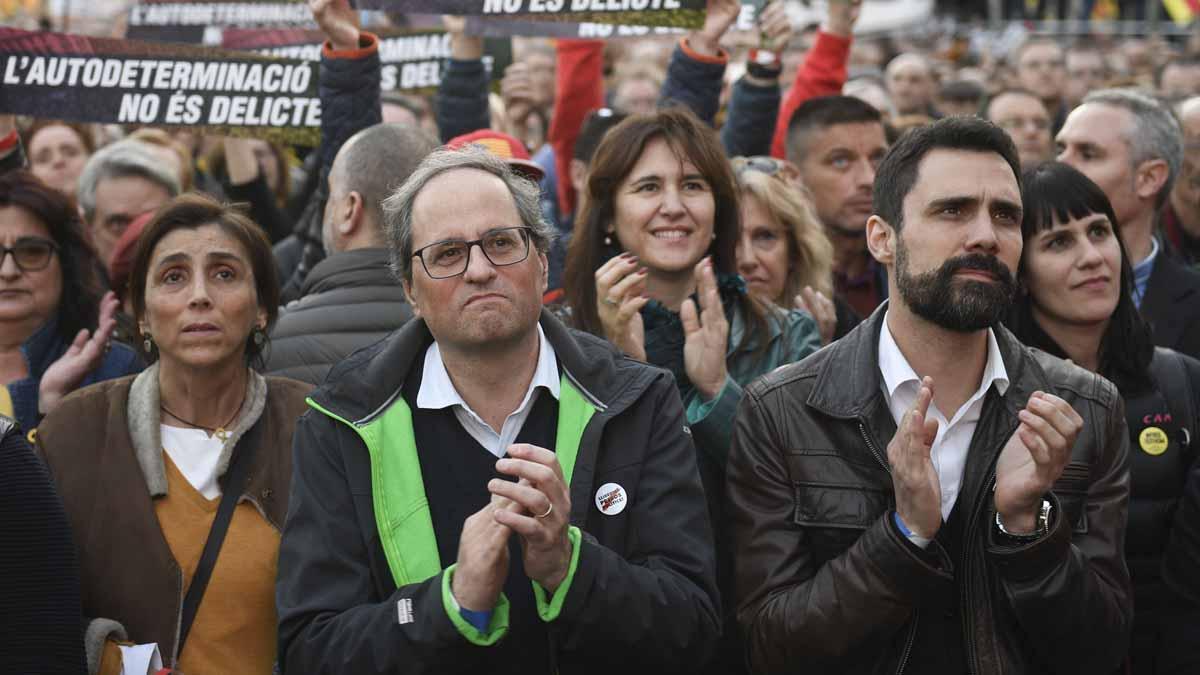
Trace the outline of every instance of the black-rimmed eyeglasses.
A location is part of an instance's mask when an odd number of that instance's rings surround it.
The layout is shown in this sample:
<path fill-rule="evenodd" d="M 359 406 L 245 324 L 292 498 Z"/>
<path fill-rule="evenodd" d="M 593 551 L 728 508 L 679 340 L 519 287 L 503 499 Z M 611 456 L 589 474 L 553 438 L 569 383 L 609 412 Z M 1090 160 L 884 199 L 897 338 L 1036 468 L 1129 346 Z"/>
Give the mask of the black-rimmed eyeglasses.
<path fill-rule="evenodd" d="M 59 248 L 55 242 L 44 238 L 29 237 L 18 240 L 14 246 L 10 247 L 0 245 L 0 267 L 3 267 L 5 257 L 11 254 L 16 265 L 23 272 L 30 272 L 43 270 L 48 266 L 52 257 Z"/>
<path fill-rule="evenodd" d="M 498 267 L 520 263 L 528 257 L 530 246 L 530 228 L 526 226 L 495 229 L 488 232 L 480 239 L 470 241 L 462 240 L 448 240 L 432 243 L 413 252 L 412 257 L 419 257 L 426 272 L 431 278 L 442 279 L 461 275 L 468 269 L 471 249 L 477 245 L 491 264 Z"/>

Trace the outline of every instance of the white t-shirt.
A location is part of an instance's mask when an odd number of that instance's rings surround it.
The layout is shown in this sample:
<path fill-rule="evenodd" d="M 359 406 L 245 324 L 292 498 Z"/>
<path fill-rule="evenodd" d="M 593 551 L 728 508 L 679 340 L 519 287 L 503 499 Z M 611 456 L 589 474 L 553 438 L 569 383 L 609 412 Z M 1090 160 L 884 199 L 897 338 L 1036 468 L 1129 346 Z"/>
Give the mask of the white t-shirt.
<path fill-rule="evenodd" d="M 216 436 L 209 437 L 205 430 L 175 427 L 164 424 L 161 427 L 161 440 L 164 449 L 175 465 L 192 486 L 207 499 L 212 500 L 222 495 L 217 480 L 217 469 L 224 443 Z"/>

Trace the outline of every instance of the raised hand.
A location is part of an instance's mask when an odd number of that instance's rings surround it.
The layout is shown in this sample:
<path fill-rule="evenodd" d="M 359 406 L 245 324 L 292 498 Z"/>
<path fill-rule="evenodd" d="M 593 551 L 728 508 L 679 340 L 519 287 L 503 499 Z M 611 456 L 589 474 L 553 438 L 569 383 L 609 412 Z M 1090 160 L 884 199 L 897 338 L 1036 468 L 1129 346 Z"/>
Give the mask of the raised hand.
<path fill-rule="evenodd" d="M 650 299 L 643 296 L 646 287 L 647 269 L 638 267 L 638 258 L 631 253 L 625 253 L 608 261 L 595 272 L 597 291 L 597 311 L 607 339 L 631 357 L 642 361 L 646 361 L 644 329 L 640 311 Z"/>
<path fill-rule="evenodd" d="M 720 49 L 719 42 L 729 29 L 737 20 L 741 11 L 741 0 L 707 0 L 705 20 L 702 28 L 690 35 L 688 39 L 688 43 L 692 49 L 703 55 L 714 56 L 718 54 Z"/>
<path fill-rule="evenodd" d="M 313 15 L 314 20 L 329 40 L 334 50 L 353 50 L 359 48 L 360 32 L 358 14 L 350 5 L 348 0 L 308 0 L 309 8 Z"/>
<path fill-rule="evenodd" d="M 862 5 L 862 0 L 830 0 L 828 7 L 829 14 L 825 26 L 825 30 L 830 33 L 842 37 L 851 37 L 855 23 L 858 19 Z"/>
<path fill-rule="evenodd" d="M 62 398 L 78 387 L 85 377 L 101 364 L 107 351 L 109 342 L 116 325 L 115 316 L 120 304 L 115 294 L 110 291 L 101 299 L 98 326 L 93 334 L 85 328 L 79 332 L 65 353 L 44 372 L 39 385 L 39 412 L 46 415 L 55 408 Z"/>
<path fill-rule="evenodd" d="M 931 540 L 942 525 L 940 481 L 931 459 L 931 447 L 937 435 L 938 424 L 936 420 L 927 419 L 928 409 L 933 397 L 933 379 L 925 376 L 913 406 L 902 419 L 887 449 L 888 459 L 891 469 L 897 514 L 913 534 Z"/>
<path fill-rule="evenodd" d="M 1020 424 L 1003 449 L 997 463 L 994 505 L 1007 531 L 1015 533 L 1030 533 L 1035 531 L 1042 500 L 1059 477 L 1068 461 L 1075 441 L 1083 425 L 1082 417 L 1064 400 L 1051 394 L 1038 391 L 1032 394 L 1025 408 L 1018 413 Z"/>
<path fill-rule="evenodd" d="M 762 48 L 774 51 L 781 51 L 787 48 L 794 34 L 794 27 L 786 9 L 785 3 L 781 0 L 773 0 L 764 7 L 757 20 L 760 32 L 763 38 Z"/>
<path fill-rule="evenodd" d="M 463 16 L 449 15 L 443 15 L 442 19 L 445 30 L 450 36 L 450 42 L 451 58 L 457 60 L 468 61 L 481 59 L 483 55 L 483 38 L 476 36 L 469 36 L 465 34 L 466 26 L 466 20 Z"/>
<path fill-rule="evenodd" d="M 685 300 L 680 309 L 680 316 L 685 335 L 684 356 L 685 373 L 705 401 L 717 397 L 727 378 L 726 356 L 729 327 L 720 298 L 710 257 L 706 257 L 695 266 L 694 271 L 699 302 L 699 314 L 695 303 L 690 298 Z"/>
<path fill-rule="evenodd" d="M 510 127 L 508 133 L 518 138 L 523 138 L 526 121 L 533 110 L 536 97 L 535 87 L 527 63 L 517 62 L 508 66 L 501 81 L 501 95 Z"/>
<path fill-rule="evenodd" d="M 508 457 L 498 461 L 496 467 L 499 472 L 519 478 L 518 483 L 494 478 L 488 485 L 489 491 L 495 496 L 511 500 L 518 508 L 493 512 L 495 521 L 518 534 L 522 547 L 524 568 L 529 578 L 551 593 L 555 591 L 565 578 L 570 565 L 571 547 L 567 534 L 571 509 L 570 497 L 562 469 L 554 453 L 546 449 L 526 444 L 515 444 L 508 447 Z"/>
<path fill-rule="evenodd" d="M 815 290 L 810 286 L 806 286 L 801 293 L 794 298 L 794 307 L 808 312 L 815 320 L 818 326 L 822 344 L 829 344 L 833 339 L 837 324 L 837 316 L 835 304 L 820 291 Z"/>

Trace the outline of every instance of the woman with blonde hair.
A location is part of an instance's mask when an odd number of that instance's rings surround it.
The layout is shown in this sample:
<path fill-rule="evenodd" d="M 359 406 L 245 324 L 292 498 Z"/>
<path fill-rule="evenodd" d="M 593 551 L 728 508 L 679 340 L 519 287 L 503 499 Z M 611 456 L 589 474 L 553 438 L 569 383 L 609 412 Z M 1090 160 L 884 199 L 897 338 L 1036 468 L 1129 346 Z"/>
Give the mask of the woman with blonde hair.
<path fill-rule="evenodd" d="M 799 182 L 798 171 L 788 162 L 767 156 L 735 157 L 732 161 L 740 193 L 741 227 L 736 253 L 738 271 L 752 294 L 779 307 L 804 309 L 814 316 L 820 329 L 822 342 L 827 343 L 847 333 L 860 319 L 846 303 L 833 299 L 833 247 L 816 215 L 807 189 Z"/>

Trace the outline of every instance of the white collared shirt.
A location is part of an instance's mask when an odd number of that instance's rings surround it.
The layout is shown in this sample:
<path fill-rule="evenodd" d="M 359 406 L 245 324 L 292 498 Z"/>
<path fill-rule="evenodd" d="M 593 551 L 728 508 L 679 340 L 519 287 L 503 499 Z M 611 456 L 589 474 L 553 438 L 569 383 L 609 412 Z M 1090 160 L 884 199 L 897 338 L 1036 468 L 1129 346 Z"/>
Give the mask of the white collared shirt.
<path fill-rule="evenodd" d="M 526 393 L 519 407 L 508 416 L 499 433 L 471 409 L 455 388 L 445 366 L 436 340 L 429 346 L 425 354 L 421 384 L 417 397 L 417 407 L 423 409 L 441 409 L 452 407 L 457 420 L 472 437 L 496 457 L 503 457 L 520 432 L 533 406 L 535 392 L 538 387 L 544 387 L 558 400 L 560 393 L 560 377 L 555 352 L 539 325 L 537 329 L 539 338 L 539 354 L 533 377 Z"/>
<path fill-rule="evenodd" d="M 987 336 L 988 348 L 986 365 L 977 391 L 964 403 L 949 421 L 932 401 L 926 417 L 938 421 L 938 430 L 931 449 L 931 459 L 937 473 L 941 490 L 941 510 L 944 522 L 950 515 L 959 493 L 969 447 L 981 414 L 985 397 L 993 382 L 1002 396 L 1010 384 L 994 332 L 988 328 Z M 889 329 L 886 312 L 880 334 L 878 352 L 882 390 L 896 424 L 900 424 L 904 416 L 916 401 L 920 388 L 921 380 L 902 353 Z"/>

